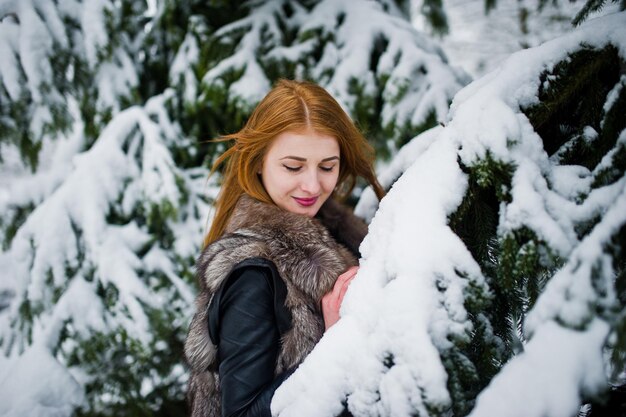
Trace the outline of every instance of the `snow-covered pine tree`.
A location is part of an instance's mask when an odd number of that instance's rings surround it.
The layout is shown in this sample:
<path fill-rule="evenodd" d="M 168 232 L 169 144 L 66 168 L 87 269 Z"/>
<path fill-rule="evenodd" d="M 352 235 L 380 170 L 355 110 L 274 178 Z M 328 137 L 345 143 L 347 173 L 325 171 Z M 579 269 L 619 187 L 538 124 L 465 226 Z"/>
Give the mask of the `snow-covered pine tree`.
<path fill-rule="evenodd" d="M 0 2 L 0 48 L 4 55 L 0 70 L 0 109 L 2 176 L 0 196 L 1 279 L 0 344 L 2 351 L 0 378 L 0 414 L 13 416 L 86 415 L 142 415 L 183 410 L 183 388 L 186 376 L 181 361 L 182 345 L 193 299 L 192 270 L 207 212 L 205 199 L 195 192 L 205 192 L 207 170 L 197 163 L 194 170 L 177 162 L 193 159 L 193 143 L 167 112 L 179 101 L 174 90 L 165 90 L 161 82 L 168 79 L 170 59 L 147 34 L 150 17 L 145 2 L 93 0 L 84 1 L 20 0 Z"/>
<path fill-rule="evenodd" d="M 361 269 L 346 296 L 341 321 L 322 340 L 293 376 L 277 390 L 272 409 L 279 416 L 335 416 L 346 407 L 355 416 L 439 415 L 563 417 L 576 415 L 586 402 L 601 403 L 613 385 L 626 383 L 626 120 L 623 116 L 626 108 L 626 11 L 590 21 L 568 35 L 515 54 L 496 71 L 472 83 L 455 96 L 446 127 L 436 127 L 416 137 L 398 152 L 382 179 L 392 189 L 378 208 L 371 190 L 364 191 L 356 211 L 372 219 L 362 253 Z"/>
<path fill-rule="evenodd" d="M 0 237 L 2 241 L 0 293 L 0 415 L 173 415 L 181 413 L 185 379 L 180 348 L 193 307 L 192 268 L 201 240 L 213 188 L 206 190 L 207 166 L 217 149 L 203 141 L 239 128 L 254 105 L 279 77 L 308 77 L 330 88 L 385 152 L 392 152 L 410 136 L 444 116 L 453 95 L 468 79 L 448 66 L 440 50 L 411 28 L 406 9 L 391 1 L 344 1 L 156 2 L 153 10 L 140 0 L 13 1 L 0 0 L 0 129 Z"/>

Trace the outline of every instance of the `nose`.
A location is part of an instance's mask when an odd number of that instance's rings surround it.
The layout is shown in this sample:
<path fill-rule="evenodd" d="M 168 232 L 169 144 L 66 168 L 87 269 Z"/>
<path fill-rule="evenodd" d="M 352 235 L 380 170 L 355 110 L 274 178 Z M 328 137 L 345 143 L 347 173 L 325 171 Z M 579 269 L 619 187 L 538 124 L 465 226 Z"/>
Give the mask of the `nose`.
<path fill-rule="evenodd" d="M 301 180 L 300 188 L 305 192 L 312 195 L 316 195 L 320 193 L 321 185 L 316 170 L 309 170 L 302 176 Z"/>

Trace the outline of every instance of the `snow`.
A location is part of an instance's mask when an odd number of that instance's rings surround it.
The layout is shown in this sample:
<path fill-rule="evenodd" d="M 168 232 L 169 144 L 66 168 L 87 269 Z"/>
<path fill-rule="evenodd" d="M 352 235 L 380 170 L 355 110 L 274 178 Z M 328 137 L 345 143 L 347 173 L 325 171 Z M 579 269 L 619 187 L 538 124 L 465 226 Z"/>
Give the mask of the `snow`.
<path fill-rule="evenodd" d="M 265 39 L 263 46 L 270 47 L 279 44 L 280 31 L 277 27 L 276 16 L 283 16 L 282 1 L 273 1 L 266 3 L 257 9 L 253 15 L 220 28 L 216 33 L 217 37 L 226 36 L 235 31 L 245 29 L 246 33 L 241 40 L 235 54 L 221 61 L 207 72 L 203 78 L 203 83 L 210 86 L 215 83 L 219 84 L 218 79 L 228 72 L 243 69 L 243 74 L 240 79 L 230 85 L 230 93 L 235 97 L 239 97 L 251 106 L 261 100 L 271 87 L 267 78 L 257 59 L 257 50 L 261 47 L 262 32 Z"/>
<path fill-rule="evenodd" d="M 101 49 L 108 45 L 109 37 L 106 31 L 103 12 L 110 3 L 108 0 L 87 0 L 82 8 L 81 23 L 85 40 L 85 51 L 88 64 L 93 68 L 100 60 L 98 56 Z"/>
<path fill-rule="evenodd" d="M 492 71 L 456 93 L 469 80 L 462 70 L 451 69 L 438 44 L 414 30 L 394 2 L 322 0 L 310 11 L 296 4 L 288 18 L 282 1 L 248 3 L 255 10 L 250 16 L 218 30 L 223 45 L 233 45 L 233 54 L 205 73 L 202 83 L 216 87 L 230 71 L 244 71 L 227 92 L 251 106 L 271 88 L 264 68 L 271 60 L 307 63 L 312 78 L 316 78 L 348 108 L 357 100 L 349 85 L 355 76 L 367 93 L 376 93 L 381 76 L 389 77 L 384 90 L 383 122 L 419 124 L 432 112 L 444 123 L 423 133 L 397 152 L 380 177 L 382 185 L 393 188 L 379 206 L 371 189 L 364 190 L 355 211 L 370 222 L 370 232 L 362 247 L 361 267 L 344 300 L 341 320 L 328 332 L 293 376 L 277 391 L 272 404 L 273 414 L 284 416 L 329 416 L 341 412 L 345 400 L 354 416 L 397 416 L 445 414 L 452 403 L 442 357 L 455 340 L 469 340 L 473 329 L 465 307 L 467 287 L 491 297 L 483 271 L 447 223 L 467 190 L 467 178 L 457 163 L 471 166 L 487 156 L 514 166 L 509 204 L 501 204 L 498 236 L 528 226 L 566 262 L 548 283 L 524 322 L 523 348 L 480 395 L 472 416 L 550 416 L 574 416 L 582 399 L 600 392 L 606 383 L 604 349 L 610 330 L 606 316 L 616 306 L 612 260 L 602 247 L 626 221 L 626 178 L 593 190 L 590 185 L 603 169 L 611 166 L 619 146 L 626 146 L 626 131 L 595 169 L 560 165 L 560 151 L 550 158 L 520 108 L 536 103 L 539 75 L 584 43 L 598 48 L 611 41 L 626 56 L 626 13 L 591 20 L 570 34 L 503 59 L 520 44 L 487 51 L 492 60 L 470 65 L 472 54 L 467 42 L 450 55 L 452 62 L 476 74 Z M 4 356 L 0 354 L 0 416 L 70 416 L 85 400 L 84 386 L 92 377 L 83 369 L 66 367 L 67 355 L 95 331 L 112 332 L 121 328 L 149 349 L 168 350 L 167 342 L 156 339 L 144 306 L 192 309 L 194 293 L 180 271 L 196 257 L 216 183 L 206 181 L 207 168 L 177 169 L 170 148 L 192 146 L 176 120 L 169 119 L 168 106 L 177 95 L 171 90 L 122 111 L 119 100 L 138 86 L 135 57 L 125 38 L 105 61 L 99 53 L 118 34 L 106 32 L 102 9 L 115 10 L 109 0 L 22 0 L 0 2 L 0 76 L 8 99 L 16 101 L 28 90 L 37 102 L 29 117 L 42 147 L 38 171 L 31 175 L 12 147 L 1 147 L 0 214 L 9 219 L 19 207 L 33 207 L 7 250 L 0 253 L 0 332 Z M 87 144 L 77 102 L 54 89 L 39 88 L 52 80 L 50 60 L 53 43 L 73 48 L 93 69 L 97 111 L 110 110 L 112 117 L 93 145 Z M 456 41 L 506 32 L 512 19 L 475 19 L 478 2 L 450 1 L 460 6 L 451 16 L 452 36 L 441 42 L 447 52 Z M 199 89 L 193 68 L 201 56 L 200 37 L 188 33 L 170 69 L 170 83 L 182 83 L 184 100 L 195 104 Z M 163 225 L 173 236 L 172 247 L 163 248 L 136 214 L 164 204 L 174 205 L 176 213 Z M 71 130 L 55 137 L 43 134 L 57 103 L 66 103 L 74 123 Z M 567 29 L 558 22 L 539 37 L 537 27 L 522 39 L 532 47 Z M 315 38 L 304 38 L 308 30 L 334 35 L 314 63 Z M 162 378 L 152 370 L 141 381 L 141 394 L 149 395 Z M 118 300 L 108 306 L 97 293 L 99 285 L 116 287 Z M 595 217 L 601 219 L 581 241 L 575 225 Z M 371 68 L 372 47 L 377 38 L 388 42 L 377 64 Z M 608 112 L 626 83 L 625 76 L 609 94 L 603 108 Z M 513 16 L 519 2 L 501 2 L 495 12 Z M 549 4 L 543 17 L 569 15 L 571 10 Z M 296 34 L 292 44 L 284 44 L 279 21 Z M 65 34 L 62 19 L 70 19 L 83 30 Z M 177 364 L 167 378 L 184 379 L 186 370 Z M 583 138 L 592 143 L 599 133 L 588 125 Z M 22 317 L 21 305 L 31 306 L 32 323 Z M 155 277 L 168 281 L 164 288 L 154 289 Z M 99 402 L 116 402 L 115 396 L 105 392 Z M 176 317 L 171 328 L 185 326 L 184 319 Z M 18 9 L 19 21 L 5 15 Z M 77 339 L 62 337 L 68 328 Z M 513 30 L 509 41 L 521 38 Z"/>
<path fill-rule="evenodd" d="M 586 168 L 581 166 L 567 165 L 558 165 L 553 167 L 550 178 L 550 186 L 556 193 L 571 201 L 590 190 L 592 179 L 591 172 Z"/>
<path fill-rule="evenodd" d="M 4 87 L 12 100 L 18 100 L 21 90 L 21 86 L 19 82 L 19 74 L 16 63 L 15 52 L 18 48 L 19 26 L 11 21 L 9 17 L 5 18 L 0 26 L 0 54 L 3 58 L 0 62 L 0 74 Z"/>
<path fill-rule="evenodd" d="M 97 68 L 97 73 L 95 77 L 95 81 L 98 87 L 99 97 L 98 95 L 97 106 L 100 110 L 105 110 L 112 107 L 119 111 L 119 98 L 128 96 L 139 81 L 131 57 L 124 51 L 117 50 L 113 58 L 113 62 L 105 62 L 100 64 Z"/>
<path fill-rule="evenodd" d="M 23 119 L 29 121 L 29 129 L 35 141 L 41 140 L 52 130 L 57 132 L 56 122 L 65 115 L 67 97 L 73 95 L 72 87 L 76 82 L 74 73 L 77 63 L 86 61 L 95 75 L 96 97 L 95 102 L 96 109 L 102 112 L 119 109 L 120 97 L 129 96 L 139 83 L 132 57 L 131 47 L 122 34 L 108 34 L 105 25 L 105 10 L 111 12 L 113 5 L 110 0 L 89 0 L 78 3 L 73 0 L 25 0 L 18 2 L 2 2 L 4 12 L 0 24 L 0 51 L 4 59 L 0 63 L 0 85 L 4 86 L 11 101 L 21 102 L 28 112 Z M 116 42 L 123 46 L 114 49 L 112 55 L 104 52 L 110 42 Z M 55 61 L 55 55 L 62 50 L 69 55 L 63 62 Z M 54 69 L 58 74 L 53 74 L 53 64 L 62 69 Z M 17 121 L 10 120 L 2 122 L 13 124 Z M 65 82 L 59 82 L 65 76 Z M 18 129 L 22 126 L 12 126 Z"/>
<path fill-rule="evenodd" d="M 313 71 L 314 78 L 320 80 L 332 94 L 340 100 L 345 108 L 354 108 L 356 96 L 350 92 L 352 81 L 357 80 L 361 84 L 366 95 L 371 95 L 376 89 L 377 80 L 383 75 L 388 76 L 383 92 L 384 102 L 381 116 L 383 125 L 394 123 L 399 126 L 409 123 L 416 125 L 423 123 L 432 110 L 441 121 L 447 112 L 449 101 L 467 80 L 464 73 L 451 69 L 437 46 L 412 28 L 411 23 L 400 17 L 401 13 L 390 3 L 386 4 L 390 11 L 384 11 L 379 3 L 368 1 L 333 1 L 325 0 L 316 5 L 305 23 L 300 29 L 301 33 L 317 30 L 334 35 L 334 42 L 327 45 L 321 60 Z M 379 41 L 388 42 L 373 72 L 370 61 L 374 46 Z M 336 26 L 336 18 L 340 15 L 344 16 L 343 24 Z"/>
<path fill-rule="evenodd" d="M 564 328 L 553 322 L 546 323 L 525 347 L 525 351 L 508 363 L 492 381 L 491 385 L 479 396 L 475 407 L 468 417 L 491 416 L 537 416 L 570 417 L 577 414 L 580 404 L 579 396 L 581 392 L 592 391 L 606 382 L 602 357 L 602 350 L 609 328 L 607 323 L 596 318 L 583 332 Z"/>
<path fill-rule="evenodd" d="M 386 185 L 403 173 L 377 208 L 361 250 L 360 270 L 345 297 L 341 320 L 326 335 L 296 372 L 277 390 L 271 405 L 274 416 L 331 416 L 347 398 L 348 411 L 360 416 L 392 416 L 427 415 L 434 409 L 442 411 L 451 405 L 446 386 L 447 379 L 440 357 L 454 337 L 468 337 L 472 329 L 464 305 L 463 289 L 470 285 L 489 295 L 482 271 L 458 237 L 448 227 L 447 218 L 460 204 L 468 182 L 456 159 L 470 167 L 490 154 L 492 158 L 514 166 L 509 204 L 501 204 L 498 236 L 527 226 L 568 261 L 550 281 L 527 317 L 525 350 L 511 360 L 481 394 L 471 416 L 569 416 L 576 413 L 582 399 L 600 392 L 606 385 L 603 351 L 609 332 L 607 320 L 593 311 L 599 306 L 607 312 L 616 304 L 612 281 L 614 277 L 610 256 L 604 252 L 604 246 L 626 221 L 626 178 L 591 191 L 592 176 L 607 164 L 626 136 L 626 132 L 593 173 L 583 168 L 559 166 L 557 160 L 550 160 L 521 108 L 537 102 L 538 75 L 584 43 L 600 48 L 610 42 L 619 48 L 621 56 L 626 57 L 626 12 L 589 21 L 571 34 L 515 54 L 490 73 L 460 91 L 454 98 L 445 126 L 429 130 L 400 151 L 381 178 Z M 573 227 L 582 220 L 593 218 L 600 212 L 603 218 L 581 242 Z M 365 191 L 356 211 L 368 219 L 376 208 L 371 191 Z M 389 354 L 393 359 L 393 367 L 379 366 Z M 599 276 L 592 284 L 592 268 Z M 586 128 L 585 135 L 593 138 L 593 132 Z"/>
<path fill-rule="evenodd" d="M 183 97 L 188 103 L 193 103 L 197 94 L 197 86 L 196 77 L 193 71 L 193 65 L 197 64 L 200 52 L 197 40 L 191 33 L 187 35 L 174 60 L 170 68 L 170 79 L 177 82 L 180 77 L 184 90 Z"/>
<path fill-rule="evenodd" d="M 616 84 L 616 85 L 607 96 L 607 100 L 604 105 L 603 109 L 605 113 L 611 108 L 619 96 L 621 90 L 625 87 L 626 83 L 626 75 L 621 75 L 620 79 L 620 83 Z"/>
<path fill-rule="evenodd" d="M 571 242 L 575 240 L 575 231 L 567 218 L 559 219 L 564 206 L 572 206 L 564 197 L 550 191 L 542 173 L 551 163 L 543 152 L 540 138 L 532 132 L 532 128 L 523 115 L 518 115 L 519 107 L 535 103 L 539 74 L 577 48 L 583 42 L 599 48 L 608 41 L 623 49 L 624 34 L 620 32 L 623 13 L 585 23 L 583 27 L 569 35 L 543 44 L 539 47 L 515 53 L 493 72 L 462 90 L 455 97 L 448 117 L 463 126 L 466 131 L 463 135 L 474 135 L 472 139 L 464 142 L 462 150 L 459 154 L 465 164 L 471 166 L 473 162 L 485 155 L 487 148 L 496 158 L 506 161 L 512 156 L 520 167 L 514 175 L 513 203 L 506 208 L 501 226 L 505 229 L 513 229 L 525 223 L 565 257 L 571 250 Z M 522 136 L 527 139 L 514 152 L 509 152 L 507 141 L 521 140 Z M 546 205 L 542 203 L 547 193 L 549 197 Z M 475 109 L 486 109 L 477 115 Z"/>
<path fill-rule="evenodd" d="M 69 368 L 73 353 L 97 334 L 127 334 L 148 352 L 167 356 L 172 348 L 155 330 L 155 320 L 147 316 L 146 307 L 158 309 L 167 304 L 173 309 L 171 326 L 176 329 L 185 327 L 193 305 L 193 290 L 182 274 L 182 263 L 194 258 L 200 244 L 210 196 L 200 196 L 206 186 L 207 168 L 199 167 L 189 174 L 176 166 L 169 148 L 190 145 L 192 138 L 183 137 L 178 121 L 172 121 L 167 111 L 176 94 L 171 89 L 123 112 L 120 107 L 136 100 L 138 83 L 136 49 L 142 45 L 123 31 L 107 33 L 105 10 L 111 12 L 111 23 L 119 24 L 121 10 L 108 0 L 24 0 L 0 2 L 0 54 L 0 100 L 3 108 L 2 125 L 18 131 L 0 144 L 0 221 L 3 248 L 0 254 L 0 416 L 71 416 L 78 406 L 120 401 L 115 394 L 104 392 L 95 401 L 84 388 L 100 376 L 91 374 L 87 363 Z M 186 376 L 181 364 L 173 364 L 171 370 L 150 371 L 136 377 L 143 390 L 180 383 Z M 172 232 L 174 248 L 162 248 L 150 228 L 150 209 L 172 207 L 158 232 Z M 39 147 L 36 168 L 23 161 L 14 138 L 27 136 L 28 145 Z M 7 117 L 14 103 L 23 107 L 25 126 Z M 69 130 L 51 124 L 59 115 L 68 116 Z M 97 115 L 84 124 L 85 104 L 95 108 Z M 4 235 L 17 222 L 17 234 Z M 77 62 L 89 64 L 79 74 Z M 55 54 L 60 50 L 68 56 L 62 61 Z M 117 352 L 95 352 L 103 356 Z"/>
<path fill-rule="evenodd" d="M 535 307 L 527 317 L 526 325 L 527 335 L 530 339 L 523 353 L 511 360 L 493 380 L 478 398 L 477 404 L 470 417 L 499 415 L 508 416 L 546 416 L 565 417 L 574 415 L 580 405 L 580 395 L 592 394 L 601 390 L 606 384 L 606 371 L 603 356 L 603 347 L 609 334 L 609 327 L 606 321 L 595 318 L 588 324 L 588 318 L 598 306 L 609 309 L 617 304 L 612 282 L 614 275 L 610 257 L 602 252 L 604 245 L 626 221 L 626 177 L 611 186 L 620 190 L 616 201 L 608 201 L 610 208 L 593 230 L 577 247 L 565 266 L 550 280 Z M 598 299 L 594 286 L 605 292 L 604 299 Z M 593 268 L 600 276 L 592 284 Z M 568 323 L 573 329 L 562 327 L 558 322 Z"/>
<path fill-rule="evenodd" d="M 42 204 L 36 208 L 16 236 L 14 245 L 11 252 L 17 261 L 31 264 L 30 283 L 27 290 L 31 301 L 42 300 L 47 287 L 46 280 L 48 270 L 56 280 L 64 280 L 66 265 L 74 266 L 78 257 L 75 227 L 80 228 L 87 250 L 94 250 L 104 244 L 107 233 L 114 233 L 114 229 L 107 229 L 105 222 L 109 201 L 115 199 L 125 178 L 132 175 L 133 164 L 119 152 L 118 138 L 124 138 L 134 126 L 133 114 L 137 110 L 131 110 L 119 117 L 127 119 L 125 123 L 113 124 L 111 128 L 104 132 L 102 137 L 92 149 L 74 158 L 74 168 L 72 173 L 54 193 Z M 36 254 L 31 260 L 31 241 L 36 249 Z M 55 285 L 62 285 L 63 281 L 55 281 Z M 120 126 L 127 131 L 117 130 Z M 50 218 L 56 219 L 51 224 Z M 68 239 L 73 235 L 75 239 Z"/>
<path fill-rule="evenodd" d="M 7 417 L 21 417 L 27 415 L 33 417 L 63 417 L 71 415 L 73 410 L 77 405 L 81 405 L 84 399 L 83 388 L 72 378 L 68 375 L 67 370 L 52 357 L 49 350 L 45 347 L 40 345 L 32 345 L 24 354 L 10 364 L 0 377 L 0 384 L 3 388 L 0 392 L 0 415 Z M 46 393 L 42 398 L 41 393 Z"/>
<path fill-rule="evenodd" d="M 3 154 L 4 161 L 2 175 L 0 179 L 0 212 L 7 213 L 14 206 L 25 206 L 29 204 L 38 204 L 53 192 L 62 182 L 70 171 L 71 160 L 81 149 L 84 139 L 82 132 L 84 125 L 77 116 L 78 112 L 77 104 L 71 98 L 68 102 L 69 113 L 76 118 L 77 122 L 66 136 L 57 140 L 52 140 L 46 136 L 42 142 L 42 148 L 40 152 L 39 169 L 36 174 L 31 174 L 29 168 L 23 166 L 18 155 L 12 154 L 10 147 L 5 148 Z"/>
<path fill-rule="evenodd" d="M 65 31 L 64 25 L 54 4 L 54 3 L 47 1 L 37 1 L 37 7 L 41 14 L 45 17 L 47 28 L 52 35 L 53 39 L 63 48 L 67 48 L 69 44 Z"/>
<path fill-rule="evenodd" d="M 420 135 L 420 139 L 411 141 L 399 150 L 389 165 L 382 169 L 378 176 L 379 183 L 387 190 L 409 167 L 419 156 L 425 152 L 441 132 L 441 126 L 436 126 Z M 372 189 L 368 187 L 363 191 L 354 211 L 356 215 L 364 219 L 369 223 L 372 219 L 378 207 L 378 201 L 375 194 Z"/>
<path fill-rule="evenodd" d="M 495 69 L 513 53 L 523 49 L 535 47 L 547 41 L 570 32 L 573 28 L 571 22 L 585 2 L 577 1 L 542 2 L 538 0 L 498 0 L 492 10 L 485 16 L 485 2 L 472 0 L 443 0 L 443 7 L 448 17 L 449 33 L 440 39 L 440 43 L 448 56 L 451 63 L 462 68 L 474 78 L 478 78 Z M 412 4 L 413 14 L 413 23 L 418 30 L 427 33 L 433 32 L 419 12 L 422 0 L 413 0 Z M 619 11 L 619 4 L 615 2 L 607 2 L 600 12 L 592 14 L 590 18 Z M 521 24 L 523 14 L 527 14 L 525 25 Z M 542 9 L 538 7 L 543 2 Z"/>
<path fill-rule="evenodd" d="M 52 49 L 53 40 L 50 36 L 46 27 L 34 9 L 30 7 L 30 1 L 19 2 L 21 7 L 20 20 L 20 31 L 19 44 L 19 49 L 22 66 L 28 80 L 29 91 L 35 102 L 40 102 L 42 99 L 40 92 L 41 85 L 50 85 L 52 78 L 52 71 L 47 56 L 48 52 Z"/>
<path fill-rule="evenodd" d="M 615 303 L 616 296 L 613 291 L 611 283 L 614 273 L 610 257 L 604 253 L 604 246 L 624 223 L 624 213 L 626 213 L 626 177 L 605 188 L 613 188 L 617 195 L 610 195 L 604 206 L 610 208 L 588 236 L 578 245 L 565 266 L 553 278 L 546 287 L 535 308 L 529 315 L 527 321 L 527 326 L 530 333 L 544 321 L 558 319 L 573 326 L 581 326 L 585 324 L 584 320 L 589 314 L 595 303 L 607 304 L 604 307 L 609 307 Z M 593 300 L 595 293 L 593 287 L 602 289 L 604 300 Z M 593 283 L 592 275 L 598 274 Z"/>

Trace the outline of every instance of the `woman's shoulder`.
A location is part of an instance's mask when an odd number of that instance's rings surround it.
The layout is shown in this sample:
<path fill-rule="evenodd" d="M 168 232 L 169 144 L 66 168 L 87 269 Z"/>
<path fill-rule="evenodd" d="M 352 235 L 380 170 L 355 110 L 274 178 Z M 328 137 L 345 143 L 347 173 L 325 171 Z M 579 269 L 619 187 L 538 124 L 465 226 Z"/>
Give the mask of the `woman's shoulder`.
<path fill-rule="evenodd" d="M 256 269 L 264 271 L 264 273 L 278 273 L 276 266 L 272 261 L 264 257 L 258 256 L 247 258 L 239 262 L 233 266 L 231 273 L 239 273 L 243 272 L 247 270 L 252 270 Z"/>
<path fill-rule="evenodd" d="M 241 269 L 252 268 L 265 268 L 269 270 L 275 269 L 271 262 L 260 257 L 266 250 L 267 243 L 257 236 L 252 236 L 244 230 L 226 234 L 208 245 L 203 249 L 196 261 L 196 274 L 201 290 L 207 290 L 211 294 L 224 285 L 226 278 Z"/>
<path fill-rule="evenodd" d="M 265 305 L 266 314 L 276 319 L 279 330 L 281 334 L 287 331 L 291 325 L 291 317 L 285 306 L 287 291 L 286 285 L 281 278 L 275 265 L 272 261 L 261 257 L 252 257 L 244 260 L 234 265 L 230 272 L 212 299 L 208 309 L 209 332 L 213 341 L 219 333 L 220 318 L 225 310 L 232 307 L 246 309 L 251 301 Z"/>
<path fill-rule="evenodd" d="M 261 290 L 266 290 L 273 292 L 276 285 L 276 277 L 280 277 L 278 271 L 275 265 L 271 260 L 261 257 L 249 257 L 235 264 L 227 275 L 218 291 L 221 295 L 232 290 L 230 290 L 234 285 L 239 290 L 250 290 L 254 289 Z"/>

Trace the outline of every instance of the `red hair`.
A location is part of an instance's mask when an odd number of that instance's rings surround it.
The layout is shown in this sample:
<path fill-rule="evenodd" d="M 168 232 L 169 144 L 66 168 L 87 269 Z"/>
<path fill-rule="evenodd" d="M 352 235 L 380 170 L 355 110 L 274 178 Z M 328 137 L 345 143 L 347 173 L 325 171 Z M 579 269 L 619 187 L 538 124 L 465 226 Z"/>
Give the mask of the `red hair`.
<path fill-rule="evenodd" d="M 258 200 L 268 203 L 273 203 L 263 186 L 257 174 L 262 164 L 263 158 L 268 148 L 276 136 L 287 131 L 299 133 L 309 130 L 336 138 L 340 149 L 340 168 L 337 185 L 333 195 L 340 199 L 347 197 L 353 189 L 359 176 L 365 179 L 372 187 L 379 200 L 384 196 L 385 192 L 377 180 L 373 169 L 374 155 L 373 149 L 335 99 L 323 88 L 315 84 L 304 81 L 279 80 L 275 86 L 256 107 L 245 125 L 239 132 L 219 137 L 217 141 L 234 141 L 233 145 L 216 160 L 211 171 L 211 175 L 225 162 L 222 185 L 215 204 L 215 214 L 209 231 L 204 240 L 205 246 L 219 238 L 223 233 L 235 205 L 241 195 L 245 193 Z"/>

